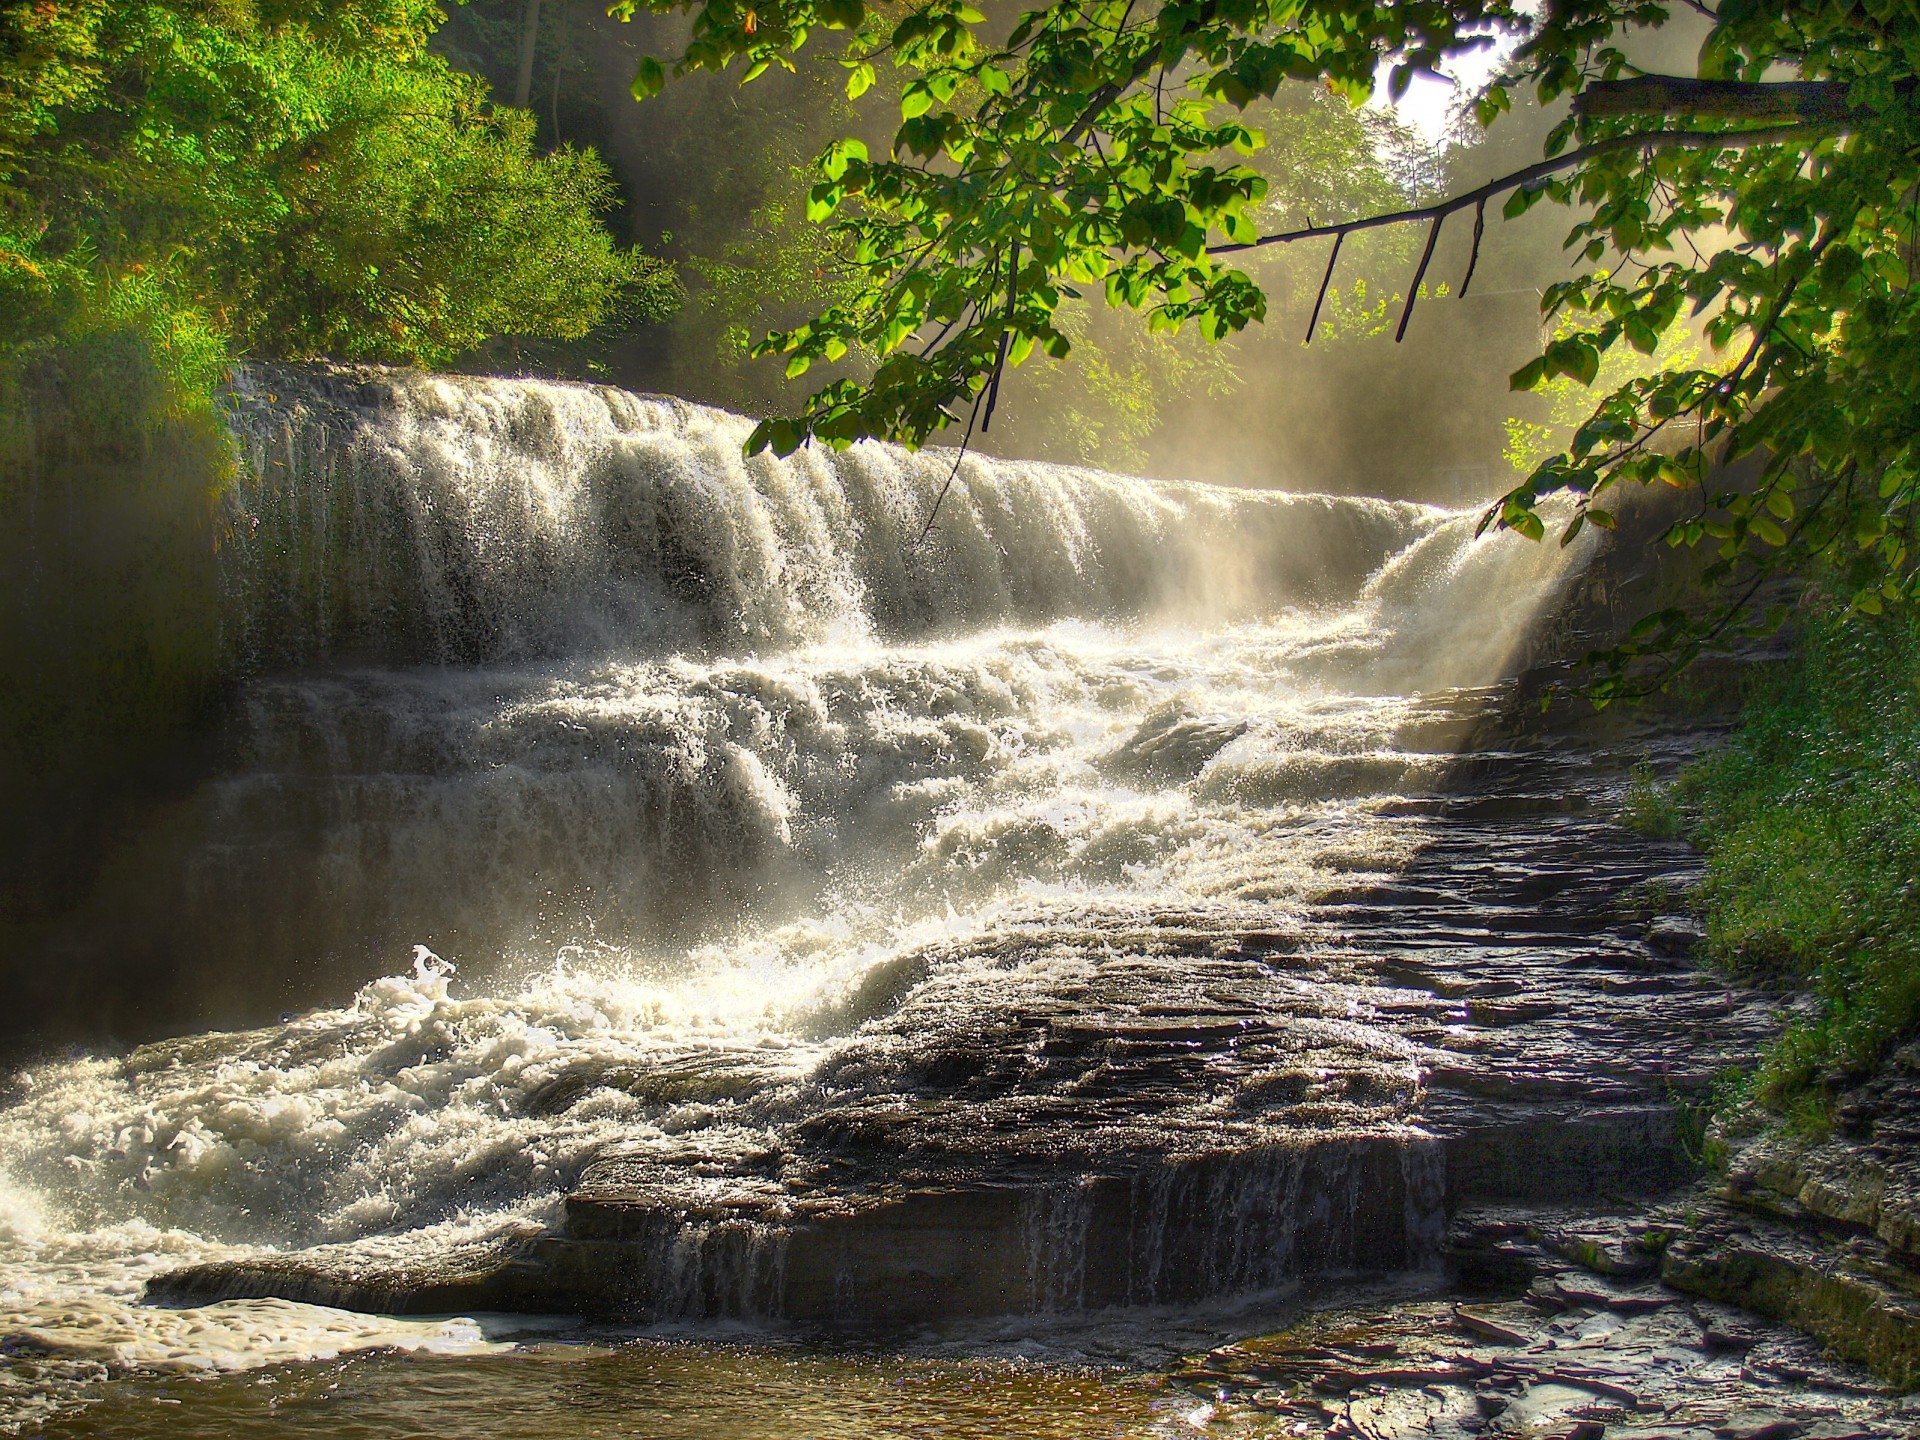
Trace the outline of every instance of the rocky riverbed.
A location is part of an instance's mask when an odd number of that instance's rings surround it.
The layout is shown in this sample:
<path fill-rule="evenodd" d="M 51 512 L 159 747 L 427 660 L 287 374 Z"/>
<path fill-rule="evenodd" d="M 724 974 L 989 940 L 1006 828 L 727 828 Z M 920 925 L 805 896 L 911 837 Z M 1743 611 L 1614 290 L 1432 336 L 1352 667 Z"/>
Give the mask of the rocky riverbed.
<path fill-rule="evenodd" d="M 825 1057 L 708 1048 L 671 1066 L 560 1075 L 530 1102 L 559 1109 L 609 1087 L 682 1108 L 684 1139 L 608 1149 L 582 1171 L 557 1226 L 505 1248 L 409 1270 L 379 1270 L 348 1249 L 214 1263 L 165 1277 L 159 1292 L 194 1299 L 273 1295 L 387 1311 L 572 1310 L 624 1318 L 763 1317 L 855 1328 L 956 1316 L 1190 1301 L 1327 1272 L 1418 1268 L 1433 1263 L 1448 1216 L 1484 1202 L 1586 1202 L 1673 1189 L 1698 1157 L 1700 1108 L 1717 1074 L 1754 1056 L 1777 1025 L 1780 1000 L 1701 972 L 1685 905 L 1699 862 L 1683 845 L 1629 835 L 1610 819 L 1626 772 L 1625 752 L 1488 732 L 1438 794 L 1379 807 L 1414 838 L 1402 868 L 1346 882 L 1333 873 L 1301 925 L 1282 931 L 1241 929 L 1220 913 L 1089 916 L 988 937 L 966 954 L 929 949 L 869 975 L 845 1008 L 870 1016 Z M 1483 723 L 1489 695 L 1437 700 L 1414 723 L 1429 730 Z M 1649 733 L 1632 741 L 1637 756 L 1671 743 Z M 729 1124 L 699 1123 L 725 1104 Z"/>
<path fill-rule="evenodd" d="M 1911 1256 L 1913 1053 L 1841 1101 L 1842 1133 L 1816 1140 L 1740 1137 L 1727 1175 L 1700 1173 L 1715 1077 L 1754 1058 L 1793 1003 L 1702 970 L 1689 903 L 1700 861 L 1685 845 L 1633 836 L 1613 822 L 1630 762 L 1671 768 L 1697 740 L 1643 726 L 1602 745 L 1488 730 L 1434 796 L 1393 802 L 1419 825 L 1419 844 L 1393 875 L 1328 885 L 1297 930 L 1229 930 L 1217 917 L 1165 914 L 1073 938 L 1069 964 L 1030 931 L 1012 954 L 910 957 L 847 1002 L 869 1016 L 827 1062 L 796 1078 L 789 1063 L 708 1054 L 672 1072 L 572 1076 L 549 1097 L 556 1107 L 597 1086 L 651 1087 L 686 1105 L 802 1087 L 770 1106 L 753 1149 L 728 1152 L 697 1127 L 684 1149 L 616 1148 L 587 1167 L 549 1232 L 435 1267 L 371 1273 L 348 1251 L 211 1264 L 166 1276 L 154 1290 L 181 1301 L 267 1294 L 391 1311 L 576 1310 L 624 1320 L 736 1315 L 859 1335 L 977 1315 L 1168 1305 L 1322 1276 L 1441 1267 L 1443 1296 L 1321 1311 L 1281 1334 L 1224 1345 L 1169 1372 L 1236 1432 L 1367 1437 L 1506 1435 L 1558 1440 L 1835 1440 L 1920 1433 L 1920 1412 L 1886 1389 L 1911 1384 L 1920 1320 Z M 1464 724 L 1488 696 L 1436 703 L 1422 724 Z"/>
<path fill-rule="evenodd" d="M 1275 1421 L 1271 1433 L 1373 1440 L 1479 1436 L 1537 1440 L 1875 1440 L 1920 1433 L 1920 1402 L 1891 1398 L 1874 1376 L 1836 1359 L 1805 1335 L 1767 1324 L 1745 1309 L 1695 1297 L 1661 1282 L 1662 1260 L 1688 1225 L 1679 1210 L 1595 1212 L 1580 1208 L 1478 1211 L 1457 1218 L 1448 1239 L 1457 1292 L 1446 1298 L 1326 1311 L 1285 1332 L 1220 1347 L 1174 1371 L 1177 1380 L 1207 1398 L 1221 1417 L 1252 1411 Z"/>

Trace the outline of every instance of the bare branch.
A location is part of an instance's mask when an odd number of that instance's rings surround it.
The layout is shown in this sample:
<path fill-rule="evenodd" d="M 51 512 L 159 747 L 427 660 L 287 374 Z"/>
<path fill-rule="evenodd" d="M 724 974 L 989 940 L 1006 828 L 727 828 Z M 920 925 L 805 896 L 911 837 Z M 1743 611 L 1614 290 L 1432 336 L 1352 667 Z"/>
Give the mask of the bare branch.
<path fill-rule="evenodd" d="M 1658 130 L 1611 137 L 1532 164 L 1434 204 L 1259 237 L 1255 241 L 1211 247 L 1211 254 L 1225 254 L 1322 237 L 1337 236 L 1404 223 L 1441 218 L 1606 154 L 1641 148 L 1734 148 L 1795 142 L 1845 132 L 1845 122 L 1806 123 L 1736 131 Z"/>
<path fill-rule="evenodd" d="M 1345 238 L 1343 234 L 1335 237 L 1307 330 L 1305 343 L 1310 344 L 1315 331 L 1320 313 L 1334 274 L 1339 254 Z"/>
<path fill-rule="evenodd" d="M 985 411 L 980 427 L 983 434 L 987 433 L 997 403 L 1001 380 L 1008 359 L 1012 330 L 1013 313 L 1016 295 L 1020 246 L 1017 237 L 1011 244 L 1008 266 L 1008 285 L 1005 313 L 995 362 L 986 396 Z"/>
<path fill-rule="evenodd" d="M 956 451 L 952 468 L 937 495 L 921 531 L 911 547 L 916 549 L 925 542 L 943 503 L 957 476 L 969 449 L 975 422 L 980 417 L 981 405 L 985 393 L 984 389 L 975 397 L 968 424 L 960 445 Z"/>
<path fill-rule="evenodd" d="M 1467 294 L 1476 269 L 1485 229 L 1485 202 L 1483 198 L 1475 207 L 1475 218 L 1469 257 L 1465 273 L 1459 291 L 1460 298 L 1465 298 Z"/>
<path fill-rule="evenodd" d="M 1407 293 L 1405 306 L 1395 336 L 1396 345 L 1403 340 L 1417 299 L 1420 285 L 1431 261 L 1444 220 L 1445 215 L 1436 215 L 1432 222 L 1426 244 Z"/>

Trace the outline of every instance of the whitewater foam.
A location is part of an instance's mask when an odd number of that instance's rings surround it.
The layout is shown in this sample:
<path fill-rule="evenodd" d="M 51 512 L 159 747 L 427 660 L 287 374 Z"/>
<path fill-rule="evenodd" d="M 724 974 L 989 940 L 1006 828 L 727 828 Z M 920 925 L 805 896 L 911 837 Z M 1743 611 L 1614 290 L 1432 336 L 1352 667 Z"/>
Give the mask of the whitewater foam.
<path fill-rule="evenodd" d="M 1472 516 L 1391 502 L 1229 491 L 970 458 L 925 550 L 908 545 L 952 460 L 879 447 L 742 460 L 747 422 L 680 402 L 584 386 L 380 375 L 322 380 L 254 370 L 236 383 L 236 422 L 249 457 L 223 558 L 234 641 L 258 671 L 242 695 L 227 769 L 175 815 L 165 912 L 133 913 L 132 924 L 181 929 L 258 977 L 286 953 L 334 957 L 316 983 L 332 1003 L 276 1025 L 37 1067 L 0 1118 L 0 1326 L 55 1368 L 7 1398 L 19 1420 L 44 1398 L 127 1368 L 255 1365 L 378 1345 L 477 1347 L 493 1343 L 470 1321 L 397 1322 L 264 1301 L 174 1311 L 140 1302 L 144 1279 L 184 1262 L 330 1246 L 367 1271 L 511 1244 L 541 1230 L 585 1164 L 619 1146 L 714 1174 L 747 1162 L 864 1024 L 914 996 L 935 1015 L 942 986 L 1008 1004 L 1173 913 L 1219 930 L 1279 929 L 1330 883 L 1393 869 L 1418 841 L 1418 824 L 1386 802 L 1431 783 L 1450 757 L 1420 743 L 1421 691 L 1494 679 L 1560 583 L 1568 557 L 1504 537 L 1475 541 Z M 356 944 L 393 969 L 342 1000 Z"/>

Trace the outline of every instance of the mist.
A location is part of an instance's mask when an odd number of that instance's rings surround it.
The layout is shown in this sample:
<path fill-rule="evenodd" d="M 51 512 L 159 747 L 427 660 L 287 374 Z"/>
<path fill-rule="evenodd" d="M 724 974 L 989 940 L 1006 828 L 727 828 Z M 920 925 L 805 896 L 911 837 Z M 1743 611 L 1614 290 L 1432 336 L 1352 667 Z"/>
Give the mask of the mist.
<path fill-rule="evenodd" d="M 1345 247 L 1313 344 L 1304 341 L 1330 242 L 1275 247 L 1247 256 L 1246 268 L 1270 295 L 1267 322 L 1214 347 L 1192 335 L 1147 335 L 1143 316 L 1110 311 L 1096 296 L 1063 313 L 1080 343 L 1065 363 L 1034 357 L 1010 376 L 990 433 L 973 437 L 979 452 L 1240 486 L 1412 498 L 1448 504 L 1484 502 L 1522 478 L 1503 458 L 1509 420 L 1546 421 L 1540 399 L 1509 391 L 1508 379 L 1542 344 L 1541 290 L 1570 273 L 1567 211 L 1544 205 L 1513 221 L 1491 216 L 1469 291 L 1460 293 L 1470 253 L 1471 220 L 1458 216 L 1444 230 L 1403 341 L 1394 343 L 1424 226 L 1359 237 Z M 857 106 L 846 101 L 830 48 L 741 87 L 732 75 L 690 74 L 642 105 L 628 93 L 640 56 L 675 54 L 683 33 L 678 19 L 641 16 L 625 25 L 576 0 L 549 0 L 530 100 L 547 143 L 593 144 L 613 166 L 624 197 L 613 223 L 623 240 L 675 260 L 686 294 L 679 313 L 664 323 L 618 328 L 583 347 L 489 347 L 468 368 L 499 373 L 578 375 L 761 416 L 798 409 L 808 386 L 784 381 L 777 364 L 747 357 L 752 338 L 803 320 L 839 292 L 827 236 L 802 215 L 807 163 L 834 135 L 857 134 L 878 148 L 888 143 L 894 116 L 883 83 Z M 1265 232 L 1424 202 L 1531 162 L 1558 116 L 1524 100 L 1487 133 L 1459 118 L 1437 145 L 1379 111 L 1338 118 L 1332 98 L 1292 84 L 1248 118 L 1273 134 L 1253 162 L 1275 185 L 1260 221 Z M 481 0 L 457 10 L 438 44 L 507 95 L 520 4 Z M 1310 139 L 1342 126 L 1365 127 L 1379 181 L 1359 210 L 1289 147 L 1294 128 L 1319 105 L 1325 111 Z M 1679 54 L 1692 41 L 1672 30 L 1650 42 Z"/>

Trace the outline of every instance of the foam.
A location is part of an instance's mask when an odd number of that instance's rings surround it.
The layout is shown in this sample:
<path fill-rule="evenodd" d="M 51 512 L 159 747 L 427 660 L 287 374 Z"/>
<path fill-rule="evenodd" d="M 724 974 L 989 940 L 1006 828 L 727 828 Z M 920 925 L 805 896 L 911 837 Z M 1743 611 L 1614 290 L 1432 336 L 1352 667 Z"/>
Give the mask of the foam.
<path fill-rule="evenodd" d="M 372 1267 L 515 1241 L 547 1223 L 579 1170 L 614 1146 L 693 1156 L 722 1169 L 806 1103 L 808 1076 L 913 988 L 986 984 L 997 947 L 1059 965 L 1164 910 L 1277 927 L 1340 875 L 1391 870 L 1418 840 L 1414 823 L 1381 802 L 1430 782 L 1447 757 L 1407 743 L 1420 689 L 1491 680 L 1565 572 L 1558 552 L 1472 534 L 1472 517 L 1417 506 L 1167 486 L 1059 468 L 969 460 L 929 553 L 902 555 L 947 462 L 883 448 L 741 460 L 746 422 L 678 402 L 573 385 L 390 377 L 378 397 L 285 404 L 242 393 L 242 428 L 258 460 L 279 446 L 297 483 L 258 465 L 234 503 L 264 521 L 227 564 L 256 655 L 325 662 L 351 637 L 466 665 L 334 669 L 259 680 L 248 690 L 244 761 L 205 800 L 215 818 L 192 881 L 212 897 L 275 894 L 281 832 L 299 827 L 337 904 L 442 907 L 500 943 L 446 961 L 394 933 L 395 973 L 285 1024 L 38 1067 L 0 1120 L 0 1328 L 46 1357 L 40 1380 L 0 1399 L 22 1424 L 46 1401 L 130 1369 L 235 1369 L 387 1346 L 469 1350 L 494 1344 L 473 1320 L 400 1321 L 267 1301 L 168 1310 L 140 1301 L 146 1278 L 183 1263 L 325 1246 Z M 389 616 L 417 604 L 428 632 L 382 639 L 363 603 Z M 693 939 L 660 920 L 698 909 Z"/>

